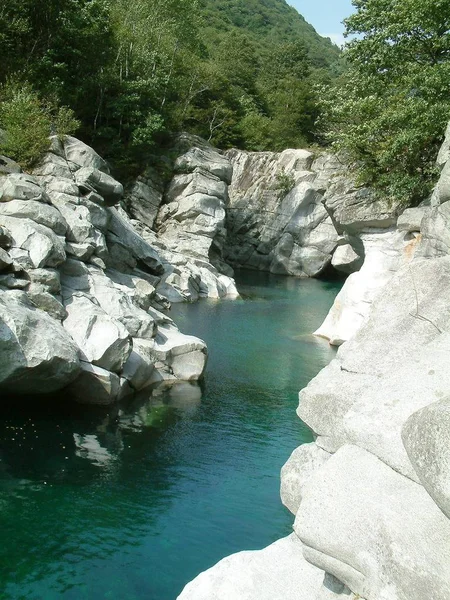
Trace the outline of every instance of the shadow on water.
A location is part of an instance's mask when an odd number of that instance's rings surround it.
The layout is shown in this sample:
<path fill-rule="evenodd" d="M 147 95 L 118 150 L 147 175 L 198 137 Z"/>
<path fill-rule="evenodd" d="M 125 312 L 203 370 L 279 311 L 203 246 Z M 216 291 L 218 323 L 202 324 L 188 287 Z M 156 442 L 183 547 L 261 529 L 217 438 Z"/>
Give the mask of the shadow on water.
<path fill-rule="evenodd" d="M 310 336 L 327 312 L 340 286 L 335 282 L 303 281 L 244 271 L 236 276 L 244 299 L 233 302 L 208 302 L 174 306 L 170 313 L 182 331 L 203 337 L 209 346 L 209 358 L 205 381 L 200 384 L 183 383 L 166 390 L 145 391 L 125 404 L 109 409 L 69 404 L 63 392 L 47 398 L 3 398 L 0 413 L 0 524 L 2 535 L 0 550 L 0 598 L 4 599 L 89 600 L 97 599 L 174 600 L 186 582 L 224 556 L 238 550 L 262 547 L 291 531 L 292 517 L 279 503 L 279 470 L 297 444 L 311 440 L 311 432 L 296 419 L 297 392 L 335 355 L 326 343 Z"/>

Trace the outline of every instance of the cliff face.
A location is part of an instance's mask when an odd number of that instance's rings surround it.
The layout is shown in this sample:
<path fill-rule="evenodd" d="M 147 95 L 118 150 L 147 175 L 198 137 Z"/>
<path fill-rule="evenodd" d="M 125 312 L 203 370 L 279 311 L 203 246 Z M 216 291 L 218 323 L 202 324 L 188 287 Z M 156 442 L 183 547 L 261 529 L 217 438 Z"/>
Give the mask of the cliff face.
<path fill-rule="evenodd" d="M 378 213 L 371 223 L 372 232 L 360 229 L 357 235 L 365 247 L 365 267 L 348 279 L 333 309 L 339 323 L 344 308 L 356 315 L 355 304 L 351 307 L 347 298 L 357 297 L 355 289 L 370 290 L 370 274 L 375 265 L 385 265 L 368 298 L 360 297 L 367 305 L 356 327 L 346 326 L 343 337 L 350 339 L 339 350 L 335 359 L 300 393 L 298 415 L 314 430 L 316 441 L 296 449 L 282 470 L 280 497 L 295 517 L 293 535 L 259 552 L 238 554 L 222 561 L 189 584 L 179 598 L 191 600 L 273 598 L 315 600 L 358 598 L 373 600 L 447 600 L 450 587 L 450 386 L 448 364 L 450 353 L 450 261 L 448 230 L 448 213 L 450 202 L 448 138 L 441 154 L 442 175 L 431 200 L 431 207 L 404 212 L 394 230 L 391 220 Z M 330 210 L 329 191 L 324 196 L 336 225 L 351 239 L 362 220 L 353 227 L 345 217 L 345 202 L 335 203 L 335 211 Z M 375 237 L 380 258 L 372 257 Z M 270 593 L 266 595 L 268 577 Z"/>
<path fill-rule="evenodd" d="M 11 393 L 43 393 L 65 388 L 80 402 L 107 404 L 150 385 L 197 379 L 202 375 L 206 361 L 206 347 L 202 340 L 181 334 L 171 319 L 160 311 L 170 306 L 169 301 L 193 300 L 202 297 L 237 296 L 234 281 L 210 264 L 210 249 L 222 233 L 225 200 L 231 169 L 229 162 L 210 148 L 180 147 L 175 167 L 177 174 L 170 184 L 166 204 L 161 207 L 162 189 L 144 177 L 137 182 L 124 203 L 122 185 L 110 176 L 107 163 L 90 148 L 78 140 L 68 137 L 63 142 L 53 137 L 49 151 L 33 174 L 26 174 L 12 161 L 2 158 L 0 166 L 0 388 Z M 157 217 L 162 236 L 150 229 Z"/>
<path fill-rule="evenodd" d="M 324 161 L 315 161 L 312 153 L 305 150 L 287 150 L 282 153 L 250 153 L 232 150 L 226 153 L 233 165 L 233 178 L 229 191 L 229 201 L 227 215 L 227 243 L 225 254 L 227 261 L 234 266 L 304 277 L 317 275 L 327 267 L 336 248 L 341 241 L 322 202 L 322 194 L 330 179 L 342 166 L 330 157 Z"/>
<path fill-rule="evenodd" d="M 374 198 L 371 190 L 356 185 L 348 168 L 338 157 L 324 154 L 317 156 L 306 150 L 287 150 L 281 153 L 250 153 L 232 150 L 225 153 L 233 165 L 233 177 L 229 190 L 229 199 L 227 207 L 227 239 L 224 249 L 225 258 L 233 266 L 302 277 L 317 276 L 332 268 L 350 275 L 325 322 L 316 333 L 338 346 L 357 332 L 366 318 L 372 302 L 397 271 L 413 258 L 421 235 L 421 222 L 428 209 L 424 208 L 410 209 L 401 214 L 402 208 Z"/>

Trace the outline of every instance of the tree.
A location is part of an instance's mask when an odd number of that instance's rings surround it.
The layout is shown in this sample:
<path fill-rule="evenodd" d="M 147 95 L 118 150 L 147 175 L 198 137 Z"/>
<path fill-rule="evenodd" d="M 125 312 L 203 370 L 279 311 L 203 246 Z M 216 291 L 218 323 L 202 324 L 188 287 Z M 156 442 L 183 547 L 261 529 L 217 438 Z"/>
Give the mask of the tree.
<path fill-rule="evenodd" d="M 311 61 L 306 47 L 302 41 L 298 41 L 279 44 L 271 49 L 271 53 L 265 57 L 258 84 L 265 101 L 266 110 L 271 119 L 271 150 L 282 150 L 288 147 L 301 147 L 313 141 L 314 137 L 313 133 L 315 121 L 318 115 L 317 104 L 309 78 L 311 74 Z"/>
<path fill-rule="evenodd" d="M 112 39 L 109 21 L 109 12 L 107 3 L 101 0 L 15 0 L 11 0 L 0 7 L 0 52 L 4 58 L 0 67 L 0 85 L 12 76 L 17 80 L 28 81 L 42 95 L 67 104 L 76 109 L 88 105 L 91 98 L 86 95 L 94 93 L 98 85 L 99 72 L 107 63 L 110 57 Z"/>
<path fill-rule="evenodd" d="M 0 140 L 0 152 L 14 159 L 26 168 L 32 167 L 49 148 L 49 135 L 53 134 L 64 135 L 73 133 L 79 125 L 70 108 L 53 106 L 43 102 L 29 84 L 10 83 L 2 88 L 0 96 L 0 127 L 4 132 Z"/>
<path fill-rule="evenodd" d="M 321 89 L 323 120 L 335 148 L 344 150 L 358 165 L 361 182 L 369 183 L 390 199 L 415 205 L 429 195 L 436 173 L 434 163 L 446 124 L 450 117 L 450 95 L 447 90 L 450 79 L 450 0 L 352 0 L 357 12 L 345 21 L 347 35 L 358 35 L 346 47 L 344 55 L 348 68 L 338 83 Z"/>

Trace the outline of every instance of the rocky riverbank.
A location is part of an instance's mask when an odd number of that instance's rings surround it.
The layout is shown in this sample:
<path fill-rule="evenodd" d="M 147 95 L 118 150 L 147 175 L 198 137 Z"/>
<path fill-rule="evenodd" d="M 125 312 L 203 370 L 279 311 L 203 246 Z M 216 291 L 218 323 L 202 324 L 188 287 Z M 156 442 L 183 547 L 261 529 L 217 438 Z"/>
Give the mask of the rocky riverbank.
<path fill-rule="evenodd" d="M 230 556 L 189 584 L 180 599 L 274 598 L 316 600 L 359 597 L 368 600 L 447 600 L 450 587 L 450 490 L 448 371 L 450 316 L 450 241 L 448 225 L 450 200 L 450 131 L 438 159 L 443 173 L 428 206 L 405 210 L 374 198 L 370 190 L 356 186 L 347 167 L 338 158 L 297 149 L 274 153 L 219 152 L 198 138 L 181 134 L 170 154 L 169 177 L 150 167 L 125 192 L 102 158 L 76 138 L 52 139 L 50 149 L 33 173 L 26 173 L 4 156 L 0 160 L 0 388 L 7 393 L 37 394 L 65 389 L 77 401 L 108 405 L 151 385 L 169 385 L 202 377 L 207 353 L 203 340 L 182 334 L 167 314 L 170 303 L 207 298 L 237 297 L 232 266 L 298 276 L 318 276 L 333 268 L 349 275 L 328 316 L 316 334 L 341 347 L 336 358 L 300 394 L 299 415 L 315 432 L 315 442 L 296 449 L 282 471 L 282 500 L 295 516 L 294 533 L 264 550 Z"/>
<path fill-rule="evenodd" d="M 231 151 L 224 154 L 195 136 L 179 135 L 165 161 L 149 168 L 126 189 L 110 175 L 107 163 L 89 147 L 74 138 L 52 138 L 49 150 L 33 173 L 22 173 L 20 167 L 6 157 L 2 158 L 0 184 L 0 299 L 3 306 L 6 341 L 0 387 L 13 393 L 54 391 L 69 386 L 77 399 L 97 398 L 94 402 L 107 403 L 157 382 L 201 378 L 207 352 L 201 341 L 183 337 L 165 312 L 171 302 L 193 301 L 202 298 L 237 298 L 231 265 L 303 277 L 320 275 L 330 268 L 352 274 L 324 325 L 316 332 L 338 345 L 356 331 L 366 316 L 370 302 L 398 268 L 412 258 L 418 237 L 419 208 L 396 229 L 397 208 L 373 200 L 370 190 L 356 187 L 346 166 L 336 157 L 315 154 L 305 150 L 288 150 L 280 154 Z M 42 329 L 40 346 L 28 331 Z"/>
<path fill-rule="evenodd" d="M 210 262 L 209 250 L 221 233 L 225 216 L 224 205 L 232 169 L 229 162 L 211 148 L 202 149 L 178 140 L 178 155 L 167 195 L 170 200 L 161 209 L 162 191 L 149 186 L 145 178 L 139 179 L 125 198 L 122 185 L 111 176 L 106 162 L 90 148 L 75 138 L 67 137 L 62 141 L 55 137 L 48 152 L 33 173 L 23 173 L 18 165 L 4 156 L 0 164 L 0 388 L 9 393 L 46 393 L 64 388 L 79 402 L 108 404 L 150 385 L 166 382 L 195 380 L 201 377 L 206 363 L 206 347 L 202 340 L 181 334 L 172 320 L 163 311 L 174 301 L 194 300 L 200 297 L 237 297 L 233 278 L 218 271 Z M 158 218 L 160 230 L 165 232 L 164 240 L 151 229 L 152 219 Z"/>
<path fill-rule="evenodd" d="M 365 262 L 361 270 L 349 277 L 319 333 L 339 344 L 346 340 L 333 361 L 301 392 L 298 414 L 314 431 L 315 442 L 296 449 L 282 470 L 281 495 L 283 503 L 295 515 L 294 534 L 261 551 L 240 553 L 226 558 L 187 585 L 179 600 L 269 599 L 328 600 L 339 598 L 377 600 L 447 600 L 450 587 L 450 410 L 448 372 L 450 349 L 450 264 L 448 214 L 450 203 L 449 135 L 437 159 L 443 172 L 428 207 L 405 211 L 396 224 L 392 212 L 376 207 L 367 221 L 367 211 L 359 218 L 351 195 L 343 196 L 340 203 L 329 200 L 332 187 L 341 185 L 338 180 L 325 191 L 325 205 L 336 226 L 355 251 L 357 238 L 364 248 Z"/>

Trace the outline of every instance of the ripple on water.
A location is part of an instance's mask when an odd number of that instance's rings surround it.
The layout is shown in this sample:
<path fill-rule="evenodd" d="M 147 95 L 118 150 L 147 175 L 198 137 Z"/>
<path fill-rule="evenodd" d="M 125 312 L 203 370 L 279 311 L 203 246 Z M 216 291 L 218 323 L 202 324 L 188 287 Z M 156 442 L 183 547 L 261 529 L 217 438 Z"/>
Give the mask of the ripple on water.
<path fill-rule="evenodd" d="M 207 340 L 210 354 L 205 381 L 201 384 L 181 384 L 169 392 L 142 393 L 131 405 L 112 410 L 67 406 L 61 394 L 40 403 L 33 399 L 3 405 L 0 423 L 0 524 L 2 535 L 0 550 L 0 584 L 3 591 L 2 599 L 89 600 L 99 599 L 174 600 L 186 582 L 224 556 L 238 550 L 262 547 L 291 531 L 292 517 L 279 502 L 279 470 L 293 449 L 300 443 L 311 440 L 311 432 L 296 419 L 297 393 L 334 355 L 326 343 L 309 335 L 322 321 L 338 290 L 337 284 L 279 278 L 256 273 L 244 273 L 237 282 L 247 299 L 235 302 L 212 302 L 175 306 L 171 314 L 182 330 Z"/>

